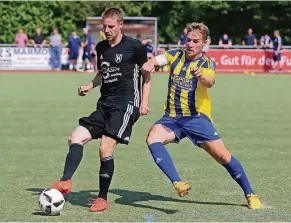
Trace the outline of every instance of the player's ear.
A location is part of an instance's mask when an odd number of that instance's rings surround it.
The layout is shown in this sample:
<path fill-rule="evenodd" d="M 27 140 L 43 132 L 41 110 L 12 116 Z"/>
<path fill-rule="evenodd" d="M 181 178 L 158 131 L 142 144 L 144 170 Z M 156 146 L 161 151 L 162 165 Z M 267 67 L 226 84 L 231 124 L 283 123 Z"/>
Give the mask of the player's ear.
<path fill-rule="evenodd" d="M 123 26 L 123 22 L 120 22 L 120 28 L 121 30 Z"/>

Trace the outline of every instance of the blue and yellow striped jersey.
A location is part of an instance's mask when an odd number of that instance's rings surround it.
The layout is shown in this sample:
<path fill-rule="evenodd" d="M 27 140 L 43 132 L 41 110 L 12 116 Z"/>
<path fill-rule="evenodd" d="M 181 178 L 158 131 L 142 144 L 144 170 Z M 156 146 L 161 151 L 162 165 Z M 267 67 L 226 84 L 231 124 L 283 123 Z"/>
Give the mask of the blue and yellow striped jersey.
<path fill-rule="evenodd" d="M 189 116 L 194 115 L 198 113 L 202 113 L 208 116 L 212 121 L 211 112 L 211 99 L 208 93 L 208 88 L 207 88 L 200 84 L 198 80 L 191 75 L 190 71 L 190 67 L 199 67 L 203 75 L 210 75 L 215 77 L 215 72 L 216 66 L 215 62 L 206 56 L 202 56 L 194 60 L 187 60 L 185 55 L 185 51 L 180 49 L 173 50 L 169 50 L 164 53 L 169 63 L 170 67 L 170 71 L 168 87 L 168 91 L 167 100 L 165 106 L 165 114 L 171 117 Z"/>

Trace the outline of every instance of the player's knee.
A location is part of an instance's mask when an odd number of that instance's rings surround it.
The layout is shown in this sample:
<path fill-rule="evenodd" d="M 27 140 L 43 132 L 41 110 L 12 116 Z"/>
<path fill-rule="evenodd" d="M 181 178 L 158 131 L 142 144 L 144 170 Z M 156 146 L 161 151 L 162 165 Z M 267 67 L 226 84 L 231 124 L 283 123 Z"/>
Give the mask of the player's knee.
<path fill-rule="evenodd" d="M 75 133 L 73 133 L 69 138 L 70 140 L 70 144 L 79 144 L 83 145 L 87 140 L 87 138 L 85 138 L 82 136 Z"/>
<path fill-rule="evenodd" d="M 223 164 L 229 163 L 231 159 L 231 155 L 227 150 L 227 152 L 220 154 L 219 160 L 220 158 L 220 163 Z"/>
<path fill-rule="evenodd" d="M 154 125 L 148 134 L 147 139 L 146 137 L 146 142 L 149 146 L 150 145 L 154 143 L 159 142 L 163 143 L 164 142 L 162 134 L 160 134 L 159 129 L 159 127 L 155 126 Z"/>

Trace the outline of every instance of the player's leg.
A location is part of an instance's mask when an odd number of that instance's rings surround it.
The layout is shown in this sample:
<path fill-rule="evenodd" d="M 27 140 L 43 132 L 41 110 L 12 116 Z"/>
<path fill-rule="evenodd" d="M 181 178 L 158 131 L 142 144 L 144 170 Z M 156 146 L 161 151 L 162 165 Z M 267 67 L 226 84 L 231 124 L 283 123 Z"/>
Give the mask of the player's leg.
<path fill-rule="evenodd" d="M 133 126 L 139 117 L 139 109 L 131 105 L 129 105 L 125 108 L 120 108 L 112 107 L 104 108 L 104 112 L 106 109 L 105 125 L 103 134 L 99 150 L 100 156 L 99 184 L 99 192 L 98 197 L 92 205 L 89 210 L 95 212 L 99 212 L 104 211 L 108 209 L 108 203 L 107 199 L 108 191 L 110 186 L 114 171 L 114 162 L 113 153 L 118 142 L 119 143 L 127 145 L 129 143 Z"/>
<path fill-rule="evenodd" d="M 99 212 L 104 211 L 108 209 L 108 204 L 107 197 L 109 189 L 112 179 L 114 171 L 114 162 L 113 153 L 115 149 L 117 144 L 116 140 L 110 137 L 103 135 L 101 141 L 99 151 L 100 159 L 99 180 L 99 193 L 96 200 L 95 201 L 92 205 L 89 210 L 93 212 Z"/>
<path fill-rule="evenodd" d="M 64 168 L 63 175 L 60 180 L 54 183 L 52 187 L 59 190 L 63 193 L 69 193 L 71 189 L 72 185 L 72 180 L 71 180 L 81 161 L 83 156 L 83 151 L 84 145 L 88 142 L 93 139 L 100 138 L 102 134 L 103 130 L 104 122 L 104 118 L 102 113 L 100 109 L 98 109 L 92 113 L 88 117 L 84 117 L 79 120 L 79 126 L 76 128 L 68 139 L 69 147 L 69 151 L 67 154 Z"/>
<path fill-rule="evenodd" d="M 70 137 L 69 135 L 68 141 L 69 145 L 69 152 L 68 152 L 66 157 L 65 164 L 63 172 L 63 175 L 59 181 L 53 183 L 52 188 L 56 189 L 65 194 L 70 192 L 72 188 L 72 180 L 71 180 L 81 161 L 83 156 L 83 147 L 85 143 L 89 142 L 92 138 L 90 133 L 86 128 L 82 126 L 78 126 L 72 133 Z"/>
<path fill-rule="evenodd" d="M 233 156 L 230 153 L 226 148 L 221 138 L 216 140 L 207 142 L 200 144 L 201 149 L 202 148 L 208 153 L 220 164 L 227 170 L 230 175 L 239 185 L 242 189 L 248 202 L 248 207 L 252 209 L 258 209 L 261 207 L 261 203 L 258 197 L 254 192 L 251 186 L 247 176 L 241 163 Z"/>
<path fill-rule="evenodd" d="M 169 179 L 173 184 L 176 190 L 181 197 L 186 195 L 190 189 L 190 186 L 182 181 L 177 171 L 173 161 L 169 153 L 164 145 L 173 142 L 177 142 L 184 137 L 183 133 L 180 130 L 173 119 L 169 117 L 164 117 L 158 121 L 153 125 L 148 134 L 146 141 L 148 145 L 149 150 L 156 164 L 163 172 Z"/>
<path fill-rule="evenodd" d="M 244 192 L 246 197 L 252 196 L 256 197 L 243 168 L 239 161 L 233 156 L 230 153 L 226 148 L 222 140 L 214 126 L 210 120 L 205 114 L 199 114 L 194 117 L 188 120 L 185 119 L 184 123 L 179 123 L 183 126 L 183 130 L 192 142 L 202 148 L 207 152 L 220 164 L 227 170 L 233 179 L 237 182 Z"/>

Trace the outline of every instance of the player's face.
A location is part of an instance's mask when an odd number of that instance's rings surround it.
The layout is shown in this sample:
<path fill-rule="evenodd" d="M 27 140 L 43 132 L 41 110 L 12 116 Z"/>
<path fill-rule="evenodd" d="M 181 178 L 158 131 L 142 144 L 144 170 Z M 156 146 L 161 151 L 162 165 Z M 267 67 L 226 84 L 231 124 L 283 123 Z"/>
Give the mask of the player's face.
<path fill-rule="evenodd" d="M 109 18 L 104 18 L 103 23 L 103 29 L 105 36 L 107 40 L 111 41 L 117 38 L 117 36 L 121 34 L 122 24 L 122 22 L 120 22 L 115 18 L 107 17 Z"/>
<path fill-rule="evenodd" d="M 199 30 L 194 30 L 190 32 L 188 32 L 187 37 L 186 50 L 186 54 L 188 59 L 194 59 L 202 53 L 202 49 L 206 42 L 202 34 Z"/>

